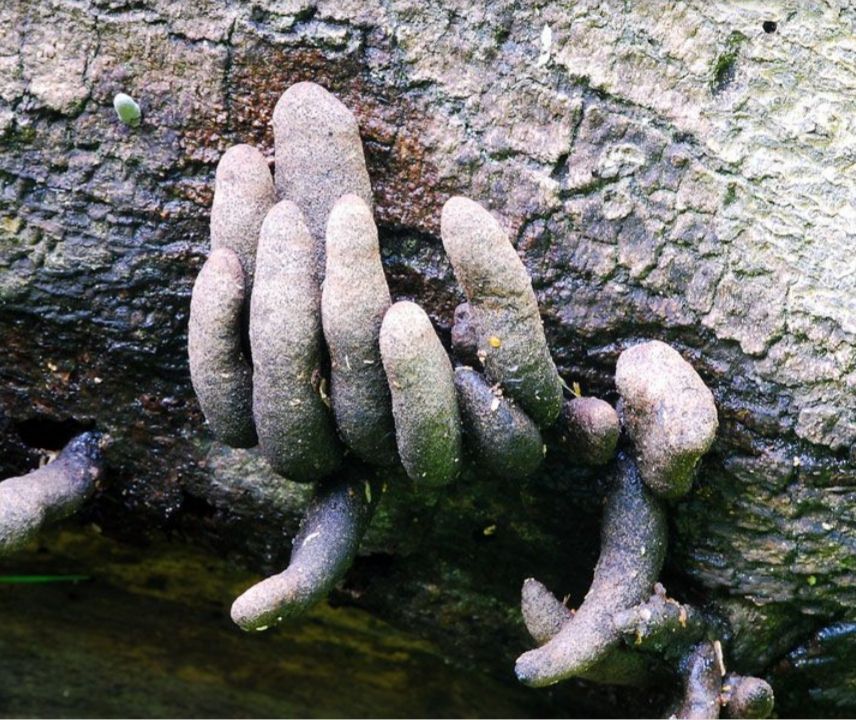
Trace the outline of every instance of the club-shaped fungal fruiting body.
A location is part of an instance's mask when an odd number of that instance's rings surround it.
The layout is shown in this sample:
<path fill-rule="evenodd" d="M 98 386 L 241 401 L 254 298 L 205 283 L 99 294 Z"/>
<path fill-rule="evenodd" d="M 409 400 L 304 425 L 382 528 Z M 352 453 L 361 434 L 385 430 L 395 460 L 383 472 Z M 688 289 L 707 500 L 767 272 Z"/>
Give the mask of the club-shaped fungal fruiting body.
<path fill-rule="evenodd" d="M 564 403 L 562 411 L 564 441 L 573 455 L 585 464 L 595 466 L 603 465 L 609 462 L 614 456 L 620 433 L 620 422 L 617 414 L 610 404 L 603 400 L 593 397 L 575 397 Z"/>
<path fill-rule="evenodd" d="M 442 241 L 458 281 L 466 294 L 478 338 L 478 352 L 483 361 L 486 376 L 491 383 L 499 383 L 505 392 L 541 427 L 550 425 L 560 413 L 562 398 L 561 381 L 548 349 L 544 331 L 530 277 L 507 236 L 494 217 L 477 203 L 464 197 L 452 197 L 444 206 L 441 219 Z"/>
<path fill-rule="evenodd" d="M 397 458 L 390 392 L 380 354 L 379 337 L 384 316 L 392 302 L 381 262 L 377 230 L 369 206 L 358 196 L 350 194 L 342 197 L 333 207 L 327 225 L 326 254 L 326 274 L 323 286 L 321 312 L 324 334 L 331 360 L 331 398 L 337 426 L 346 445 L 361 459 L 371 464 L 392 465 Z"/>
<path fill-rule="evenodd" d="M 380 350 L 390 389 L 399 456 L 409 477 L 419 486 L 430 488 L 446 485 L 458 476 L 461 459 L 461 429 L 452 365 L 425 312 L 416 303 L 401 301 L 391 306 L 384 317 L 380 333 Z"/>
<path fill-rule="evenodd" d="M 314 242 L 295 203 L 283 200 L 270 210 L 262 225 L 257 255 L 256 286 L 251 300 L 250 337 L 253 359 L 253 411 L 262 454 L 275 472 L 296 481 L 312 481 L 328 475 L 338 467 L 342 454 L 330 410 L 322 395 L 324 378 L 322 372 L 323 341 L 320 311 L 321 296 L 314 258 Z"/>
<path fill-rule="evenodd" d="M 95 432 L 86 432 L 72 439 L 54 459 L 46 465 L 23 476 L 10 478 L 0 482 L 0 557 L 14 552 L 34 537 L 44 525 L 65 518 L 76 512 L 95 489 L 96 483 L 103 473 L 102 436 Z"/>
<path fill-rule="evenodd" d="M 454 379 L 465 435 L 474 447 L 479 467 L 498 476 L 510 479 L 523 479 L 532 474 L 539 466 L 544 456 L 544 447 L 541 434 L 534 422 L 495 386 L 491 386 L 482 375 L 471 368 L 464 366 L 456 368 Z"/>
<path fill-rule="evenodd" d="M 236 599 L 232 606 L 231 617 L 242 629 L 261 631 L 284 620 L 297 616 L 326 596 L 350 567 L 357 553 L 361 539 L 370 521 L 379 493 L 373 490 L 369 478 L 355 471 L 348 475 L 319 482 L 300 529 L 294 539 L 290 563 L 286 570 L 253 586 Z"/>
<path fill-rule="evenodd" d="M 632 441 L 642 476 L 649 488 L 665 498 L 677 498 L 686 494 L 691 487 L 693 470 L 701 457 L 712 445 L 719 424 L 713 396 L 695 370 L 677 351 L 660 341 L 651 341 L 633 346 L 622 353 L 617 362 L 615 380 L 617 389 L 622 398 L 621 407 L 622 420 Z"/>
<path fill-rule="evenodd" d="M 191 378 L 195 393 L 212 432 L 219 440 L 233 447 L 253 447 L 257 441 L 252 412 L 252 373 L 242 351 L 242 320 L 245 295 L 245 278 L 239 258 L 233 250 L 224 247 L 213 251 L 203 266 L 196 280 L 191 300 L 188 334 L 188 349 Z"/>
<path fill-rule="evenodd" d="M 644 684 L 645 676 L 670 668 L 681 681 L 681 698 L 674 709 L 676 718 L 718 717 L 721 706 L 732 717 L 767 716 L 772 710 L 772 690 L 764 680 L 734 676 L 723 683 L 724 665 L 719 640 L 720 626 L 694 608 L 672 600 L 656 580 L 665 554 L 666 528 L 664 505 L 653 493 L 670 498 L 684 494 L 690 487 L 693 469 L 712 442 L 718 421 L 712 395 L 690 365 L 664 343 L 648 342 L 628 349 L 619 357 L 616 384 L 621 395 L 621 418 L 632 445 L 620 452 L 615 466 L 618 480 L 608 494 L 602 529 L 602 546 L 592 585 L 581 607 L 574 615 L 538 582 L 530 579 L 523 586 L 522 608 L 525 625 L 541 648 L 522 654 L 515 667 L 519 680 L 538 687 L 574 676 L 610 684 Z M 601 401 L 578 398 L 565 405 L 566 440 L 585 462 L 597 465 L 607 454 L 606 446 L 591 454 L 603 438 L 614 447 L 618 435 L 613 411 Z M 687 432 L 683 427 L 687 421 L 697 425 Z"/>
<path fill-rule="evenodd" d="M 606 500 L 601 537 L 601 552 L 595 570 L 591 588 L 572 619 L 546 644 L 519 657 L 515 669 L 518 679 L 529 686 L 544 687 L 588 671 L 621 643 L 621 636 L 611 619 L 614 614 L 632 607 L 648 597 L 661 569 L 666 550 L 667 528 L 664 510 L 660 501 L 646 489 L 632 459 L 620 455 L 614 467 L 611 488 Z"/>

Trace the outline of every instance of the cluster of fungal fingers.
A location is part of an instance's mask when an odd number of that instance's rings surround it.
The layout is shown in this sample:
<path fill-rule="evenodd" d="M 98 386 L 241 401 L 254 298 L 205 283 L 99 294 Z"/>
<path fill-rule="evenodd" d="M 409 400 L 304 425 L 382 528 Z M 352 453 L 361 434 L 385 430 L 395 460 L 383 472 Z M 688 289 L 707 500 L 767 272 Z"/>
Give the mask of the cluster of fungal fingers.
<path fill-rule="evenodd" d="M 54 459 L 42 467 L 22 476 L 10 478 L 0 482 L 0 557 L 10 554 L 20 548 L 36 536 L 43 526 L 65 518 L 75 513 L 94 491 L 97 483 L 103 472 L 102 445 L 102 436 L 95 432 L 86 432 L 72 439 Z"/>
<path fill-rule="evenodd" d="M 767 717 L 772 712 L 773 692 L 763 679 L 725 674 L 718 623 L 693 607 L 675 602 L 657 581 L 665 558 L 667 539 L 666 502 L 684 496 L 691 488 L 695 467 L 713 443 L 718 423 L 713 396 L 691 365 L 671 347 L 657 340 L 629 347 L 618 358 L 615 381 L 620 398 L 616 411 L 604 401 L 591 398 L 573 398 L 564 408 L 565 435 L 583 461 L 591 465 L 609 464 L 610 481 L 603 516 L 600 554 L 590 588 L 578 610 L 569 610 L 535 579 L 525 581 L 522 593 L 522 612 L 527 629 L 539 647 L 518 657 L 515 674 L 525 684 L 540 688 L 573 677 L 609 684 L 642 686 L 672 676 L 681 687 L 671 716 L 681 718 L 718 718 L 722 712 L 730 717 Z"/>
<path fill-rule="evenodd" d="M 423 308 L 410 301 L 393 302 L 382 267 L 369 178 L 356 120 L 342 103 L 318 85 L 300 82 L 283 93 L 274 110 L 275 172 L 272 178 L 265 157 L 253 147 L 241 144 L 228 150 L 218 164 L 211 218 L 211 252 L 196 281 L 191 301 L 188 346 L 192 384 L 213 435 L 231 447 L 256 447 L 275 473 L 295 482 L 316 482 L 316 492 L 296 539 L 287 570 L 250 588 L 232 604 L 232 617 L 241 628 L 260 630 L 300 613 L 329 592 L 352 563 L 380 493 L 379 472 L 400 465 L 416 488 L 432 497 L 459 476 L 464 445 L 492 472 L 512 479 L 530 475 L 543 460 L 544 448 L 540 430 L 557 419 L 562 405 L 562 384 L 548 349 L 531 280 L 505 232 L 489 212 L 471 200 L 458 196 L 446 202 L 441 219 L 443 244 L 467 299 L 465 320 L 456 321 L 455 337 L 465 330 L 473 347 L 466 359 L 455 350 L 456 369 Z"/>

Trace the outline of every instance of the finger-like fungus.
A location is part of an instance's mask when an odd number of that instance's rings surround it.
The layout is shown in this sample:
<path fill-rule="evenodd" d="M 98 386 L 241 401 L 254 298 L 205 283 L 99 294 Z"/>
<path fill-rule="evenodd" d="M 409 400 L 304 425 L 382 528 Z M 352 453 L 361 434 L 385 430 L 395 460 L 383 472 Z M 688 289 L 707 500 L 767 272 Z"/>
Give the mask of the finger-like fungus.
<path fill-rule="evenodd" d="M 529 476 L 539 467 L 544 455 L 544 446 L 540 431 L 533 421 L 511 400 L 505 397 L 497 387 L 489 385 L 482 375 L 469 367 L 457 367 L 454 376 L 461 416 L 465 430 L 465 437 L 474 447 L 479 465 L 489 472 L 508 479 L 521 479 Z"/>
<path fill-rule="evenodd" d="M 357 122 L 350 110 L 324 88 L 312 82 L 300 82 L 287 89 L 276 104 L 273 116 L 276 162 L 275 176 L 278 197 L 294 202 L 303 212 L 307 226 L 315 241 L 314 253 L 318 277 L 324 277 L 325 236 L 328 217 L 336 201 L 347 193 L 357 194 L 371 209 L 372 193 Z"/>
<path fill-rule="evenodd" d="M 603 400 L 593 397 L 575 397 L 565 403 L 562 411 L 564 439 L 574 457 L 578 457 L 583 463 L 594 466 L 604 465 L 610 461 L 614 455 L 620 433 L 620 424 L 617 414 L 610 404 Z"/>
<path fill-rule="evenodd" d="M 523 582 L 521 606 L 525 625 L 530 634 L 539 646 L 548 642 L 560 632 L 563 627 L 573 619 L 575 613 L 560 602 L 540 581 L 530 578 Z M 617 647 L 605 655 L 588 670 L 580 673 L 578 677 L 596 682 L 617 685 L 635 686 L 639 687 L 648 685 L 657 674 L 657 669 L 648 658 L 620 647 Z"/>
<path fill-rule="evenodd" d="M 229 248 L 237 254 L 244 272 L 245 280 L 245 295 L 248 305 L 251 298 L 255 272 L 257 247 L 262 223 L 267 213 L 276 201 L 272 177 L 265 157 L 255 148 L 246 144 L 239 144 L 228 149 L 219 161 L 215 176 L 215 186 L 210 219 L 211 249 Z"/>
<path fill-rule="evenodd" d="M 722 683 L 721 659 L 713 642 L 706 641 L 696 645 L 686 656 L 681 663 L 680 671 L 683 683 L 683 695 L 678 708 L 674 711 L 673 716 L 682 720 L 705 720 L 718 718 L 720 710 L 720 694 Z"/>
<path fill-rule="evenodd" d="M 774 705 L 774 694 L 771 686 L 761 678 L 739 675 L 732 673 L 726 676 L 722 686 L 721 700 L 723 704 L 723 709 L 728 717 L 737 718 L 764 719 L 771 715 Z"/>
<path fill-rule="evenodd" d="M 601 551 L 590 590 L 574 616 L 555 637 L 541 647 L 523 654 L 518 658 L 515 670 L 519 680 L 530 686 L 541 687 L 587 672 L 621 642 L 621 635 L 611 619 L 615 613 L 631 608 L 649 596 L 662 566 L 666 548 L 667 528 L 664 511 L 660 503 L 645 487 L 632 461 L 625 456 L 620 455 L 613 474 L 613 485 L 607 497 L 601 534 Z"/>
<path fill-rule="evenodd" d="M 44 524 L 65 518 L 76 512 L 93 491 L 103 471 L 100 433 L 88 432 L 75 437 L 67 444 L 54 460 L 43 467 L 22 476 L 10 478 L 0 482 L 0 557 L 17 550 L 35 536 Z"/>
<path fill-rule="evenodd" d="M 233 447 L 253 447 L 257 441 L 252 412 L 252 373 L 242 351 L 241 330 L 242 309 L 245 296 L 244 274 L 237 254 L 229 248 L 220 248 L 212 252 L 196 279 L 191 300 L 188 336 L 188 350 L 191 378 L 195 393 L 213 434 L 221 441 Z"/>
<path fill-rule="evenodd" d="M 712 445 L 718 425 L 717 413 L 713 395 L 693 368 L 677 351 L 660 341 L 651 341 L 630 347 L 619 356 L 616 369 L 616 387 L 622 398 L 622 419 L 633 442 L 640 471 L 647 485 L 656 493 L 666 498 L 677 498 L 687 493 L 691 487 L 693 470 L 701 457 Z"/>
<path fill-rule="evenodd" d="M 417 484 L 429 487 L 445 485 L 456 478 L 460 469 L 461 445 L 461 428 L 451 363 L 425 312 L 413 302 L 402 301 L 392 305 L 385 315 L 380 332 L 380 350 L 391 393 L 398 452 L 408 476 Z"/>
<path fill-rule="evenodd" d="M 562 395 L 561 382 L 547 345 L 536 299 L 528 273 L 507 236 L 494 217 L 477 203 L 462 197 L 453 197 L 444 205 L 441 221 L 441 231 L 444 248 L 450 259 L 456 277 L 467 297 L 479 338 L 479 354 L 483 361 L 486 375 L 491 382 L 501 384 L 504 389 L 540 427 L 550 425 L 561 411 Z"/>
<path fill-rule="evenodd" d="M 236 599 L 231 608 L 231 617 L 242 629 L 262 631 L 283 620 L 297 616 L 325 597 L 342 578 L 353 562 L 363 535 L 370 521 L 379 492 L 372 492 L 370 482 L 355 473 L 353 477 L 333 479 L 319 483 L 298 533 L 294 539 L 290 563 L 286 570 L 253 586 Z"/>
<path fill-rule="evenodd" d="M 330 410 L 322 396 L 322 335 L 320 313 L 320 290 L 313 258 L 314 243 L 297 206 L 289 201 L 281 201 L 270 210 L 262 225 L 257 257 L 256 286 L 251 300 L 250 339 L 253 355 L 253 412 L 262 453 L 275 472 L 297 481 L 311 481 L 327 475 L 338 467 L 342 454 Z"/>
<path fill-rule="evenodd" d="M 380 257 L 377 230 L 369 207 L 356 195 L 345 195 L 334 205 L 327 226 L 326 274 L 322 292 L 321 313 L 324 333 L 331 360 L 331 397 L 338 429 L 344 441 L 358 457 L 370 463 L 388 466 L 397 460 L 390 394 L 380 354 L 379 341 L 380 327 L 391 300 Z"/>
<path fill-rule="evenodd" d="M 453 325 L 451 331 L 451 343 L 453 354 L 460 363 L 468 366 L 475 367 L 479 364 L 478 359 L 478 333 L 474 324 L 469 303 L 464 302 L 458 305 L 454 312 Z"/>

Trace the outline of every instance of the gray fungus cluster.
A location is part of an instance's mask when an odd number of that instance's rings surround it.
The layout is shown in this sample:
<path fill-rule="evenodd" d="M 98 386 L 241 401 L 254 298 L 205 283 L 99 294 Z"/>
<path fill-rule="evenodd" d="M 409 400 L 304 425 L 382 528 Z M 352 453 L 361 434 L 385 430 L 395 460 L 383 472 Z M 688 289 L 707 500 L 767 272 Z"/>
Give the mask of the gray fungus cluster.
<path fill-rule="evenodd" d="M 540 432 L 560 419 L 565 438 L 580 461 L 605 468 L 611 479 L 604 510 L 601 551 L 589 593 L 574 612 L 532 578 L 523 584 L 522 618 L 538 647 L 517 659 L 516 674 L 523 683 L 540 688 L 574 676 L 605 683 L 641 686 L 668 674 L 682 678 L 683 694 L 673 709 L 675 717 L 766 717 L 772 710 L 772 689 L 762 680 L 726 674 L 715 624 L 695 608 L 672 601 L 658 583 L 667 545 L 666 503 L 688 493 L 697 464 L 713 443 L 718 423 L 713 396 L 694 369 L 672 347 L 655 340 L 625 349 L 616 365 L 617 408 L 592 396 L 563 399 L 563 383 L 551 358 L 530 277 L 504 230 L 490 213 L 471 199 L 453 196 L 441 210 L 442 243 L 467 300 L 455 311 L 451 360 L 423 309 L 411 301 L 392 302 L 382 266 L 370 184 L 357 123 L 347 107 L 315 83 L 298 83 L 283 93 L 274 110 L 275 173 L 259 150 L 244 144 L 229 149 L 218 164 L 211 218 L 211 251 L 193 289 L 188 344 L 193 387 L 214 436 L 229 446 L 258 449 L 274 471 L 292 481 L 316 483 L 314 495 L 295 541 L 288 569 L 249 588 L 232 606 L 232 619 L 245 630 L 261 630 L 304 611 L 327 594 L 351 565 L 380 495 L 378 471 L 401 464 L 418 491 L 434 494 L 459 476 L 464 442 L 486 472 L 514 480 L 536 471 L 546 450 Z"/>

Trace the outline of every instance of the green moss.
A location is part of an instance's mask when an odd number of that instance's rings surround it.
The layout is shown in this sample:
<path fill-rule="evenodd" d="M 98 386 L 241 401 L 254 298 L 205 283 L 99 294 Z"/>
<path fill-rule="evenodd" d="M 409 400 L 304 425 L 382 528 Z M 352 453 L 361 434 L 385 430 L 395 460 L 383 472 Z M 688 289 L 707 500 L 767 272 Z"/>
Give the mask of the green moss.
<path fill-rule="evenodd" d="M 741 33 L 734 30 L 729 36 L 726 42 L 725 50 L 718 55 L 712 67 L 710 85 L 712 94 L 717 94 L 721 92 L 730 84 L 734 77 L 736 64 L 739 53 L 740 47 L 747 37 Z"/>

